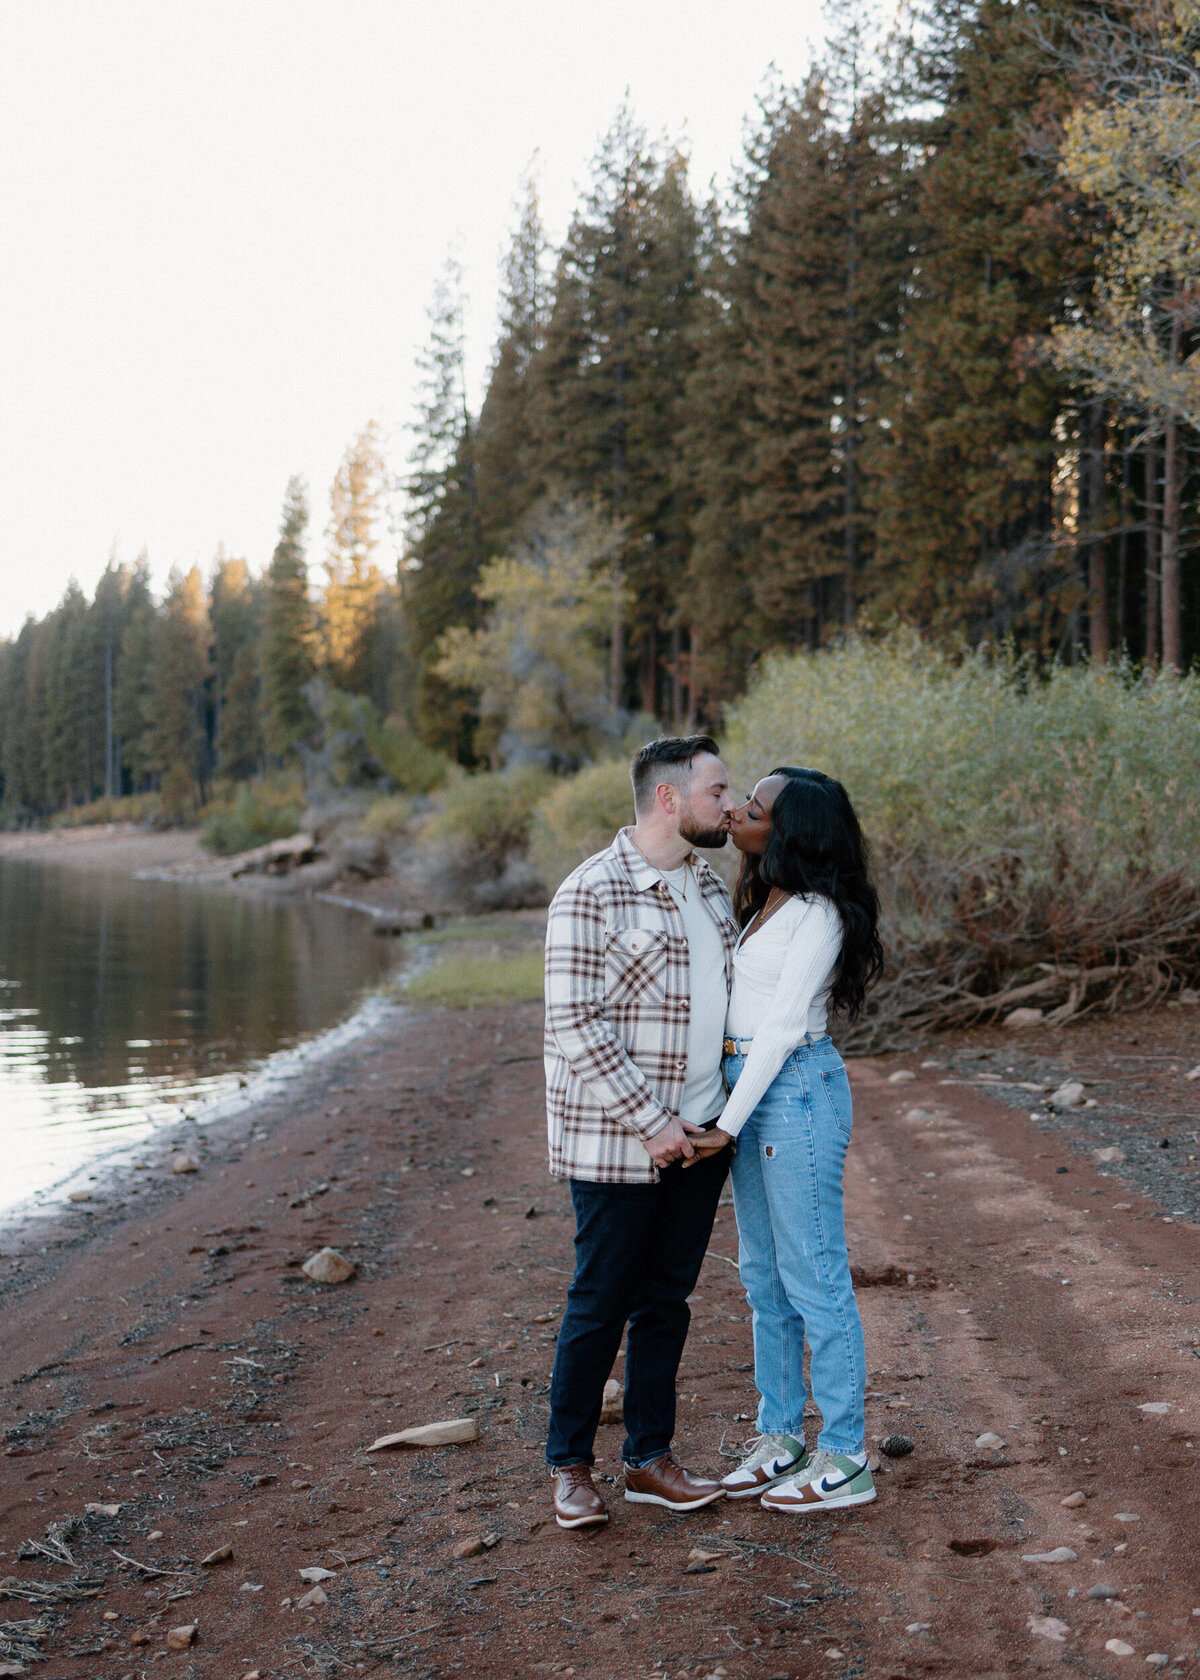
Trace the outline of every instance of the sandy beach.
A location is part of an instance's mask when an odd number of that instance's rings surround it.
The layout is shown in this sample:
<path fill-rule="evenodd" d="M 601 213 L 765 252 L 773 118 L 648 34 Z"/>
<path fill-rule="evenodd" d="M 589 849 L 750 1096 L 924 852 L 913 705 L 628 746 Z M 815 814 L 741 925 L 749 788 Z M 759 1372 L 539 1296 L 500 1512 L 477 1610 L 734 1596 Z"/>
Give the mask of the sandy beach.
<path fill-rule="evenodd" d="M 1073 1660 L 1083 1673 L 1120 1673 L 1109 1639 L 1190 1672 L 1200 1641 L 1196 1576 L 1200 1232 L 1182 1210 L 1195 1189 L 1195 1085 L 1184 1081 L 1195 1013 L 1181 1010 L 1119 1023 L 1131 1062 L 1094 1073 L 1112 1025 L 1021 1039 L 984 1031 L 917 1058 L 852 1063 L 857 1119 L 847 1181 L 852 1252 L 868 1336 L 870 1444 L 904 1433 L 914 1451 L 880 1461 L 876 1505 L 806 1523 L 723 1502 L 687 1519 L 620 1501 L 619 1427 L 603 1427 L 599 1451 L 614 1520 L 588 1537 L 554 1526 L 541 1454 L 555 1332 L 572 1263 L 568 1197 L 543 1166 L 539 1008 L 525 1005 L 462 1012 L 387 1010 L 368 1034 L 239 1117 L 182 1134 L 199 1170 L 175 1175 L 166 1134 L 111 1188 L 6 1242 L 1 1260 L 0 1671 L 69 1676 L 377 1674 L 645 1676 L 1036 1675 Z M 750 1329 L 737 1274 L 733 1210 L 722 1207 L 697 1296 L 680 1385 L 680 1458 L 717 1470 L 753 1430 Z M 1035 1126 L 1020 1084 L 1088 1066 L 1102 1103 Z M 379 1435 L 464 1415 L 479 1426 L 474 1444 L 367 1452 Z M 337 1286 L 309 1282 L 300 1264 L 327 1244 L 354 1263 L 355 1277 Z M 1091 1151 L 1113 1132 L 1125 1137 L 1127 1164 L 1098 1166 Z"/>

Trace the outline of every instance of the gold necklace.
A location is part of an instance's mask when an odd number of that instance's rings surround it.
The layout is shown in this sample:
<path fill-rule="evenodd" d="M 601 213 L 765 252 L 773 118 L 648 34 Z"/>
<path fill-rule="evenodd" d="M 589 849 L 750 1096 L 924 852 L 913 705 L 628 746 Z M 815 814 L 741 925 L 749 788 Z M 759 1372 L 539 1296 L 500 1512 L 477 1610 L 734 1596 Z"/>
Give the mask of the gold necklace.
<path fill-rule="evenodd" d="M 758 931 L 782 905 L 791 896 L 780 889 L 772 887 L 768 894 L 768 898 L 753 919 L 745 937 L 748 938 L 754 931 Z M 780 891 L 780 897 L 775 904 L 771 907 L 771 898 L 776 891 Z"/>

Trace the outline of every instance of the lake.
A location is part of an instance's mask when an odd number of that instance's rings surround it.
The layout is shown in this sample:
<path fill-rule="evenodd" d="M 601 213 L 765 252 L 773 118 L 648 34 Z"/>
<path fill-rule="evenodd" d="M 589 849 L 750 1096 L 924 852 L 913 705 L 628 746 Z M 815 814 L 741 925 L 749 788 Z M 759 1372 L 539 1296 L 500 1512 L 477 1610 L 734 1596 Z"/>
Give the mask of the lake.
<path fill-rule="evenodd" d="M 389 942 L 373 937 L 365 916 L 332 904 L 265 897 L 0 856 L 0 1125 L 4 1146 L 0 1209 L 8 1209 L 50 1186 L 113 1144 L 137 1142 L 162 1123 L 231 1092 L 264 1059 L 344 1020 L 390 967 Z"/>

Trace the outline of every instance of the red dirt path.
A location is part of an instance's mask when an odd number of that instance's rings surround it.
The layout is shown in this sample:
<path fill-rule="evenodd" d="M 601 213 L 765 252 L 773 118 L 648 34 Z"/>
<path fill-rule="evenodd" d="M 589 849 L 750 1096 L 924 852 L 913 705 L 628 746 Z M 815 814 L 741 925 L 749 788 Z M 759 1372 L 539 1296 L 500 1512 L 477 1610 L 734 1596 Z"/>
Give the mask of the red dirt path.
<path fill-rule="evenodd" d="M 903 1058 L 851 1064 L 858 1110 L 847 1176 L 852 1246 L 867 1334 L 871 1441 L 900 1429 L 916 1443 L 911 1457 L 884 1462 L 875 1506 L 791 1521 L 740 1502 L 681 1518 L 613 1498 L 610 1527 L 591 1536 L 565 1535 L 550 1522 L 541 1450 L 554 1331 L 571 1265 L 567 1196 L 544 1174 L 538 1009 L 395 1015 L 375 1036 L 310 1072 L 292 1096 L 199 1136 L 200 1172 L 173 1178 L 161 1143 L 133 1182 L 1 1246 L 0 1579 L 75 1584 L 96 1595 L 52 1609 L 38 1674 L 50 1680 L 98 1676 L 565 1675 L 610 1680 L 653 1675 L 951 1677 L 1145 1673 L 1148 1654 L 1167 1655 L 1166 1673 L 1193 1672 L 1200 1643 L 1200 1498 L 1194 1464 L 1200 1442 L 1200 1232 L 1094 1170 L 1066 1132 L 1047 1136 L 972 1078 Z M 721 1208 L 680 1380 L 680 1458 L 713 1470 L 752 1428 L 749 1325 L 736 1273 L 733 1210 Z M 482 1430 L 474 1446 L 366 1456 L 377 1434 L 470 1411 Z M 327 1289 L 304 1280 L 298 1262 L 327 1242 L 360 1264 L 355 1281 Z M 17 1550 L 64 1520 L 74 1567 Z M 300 1610 L 301 1567 L 331 1568 L 326 1605 Z M 190 1651 L 167 1651 L 165 1630 L 190 1621 L 200 1630 Z M 1052 1616 L 1070 1628 L 1062 1643 L 1032 1633 L 1030 1619 Z M 39 1616 L 38 1606 L 5 1596 L 0 1624 Z M 600 1468 L 615 1474 L 620 1430 L 603 1429 Z M 491 1550 L 456 1561 L 457 1540 L 495 1533 Z M 1035 1565 L 1021 1556 L 1066 1545 L 1077 1561 Z M 704 1573 L 685 1573 L 694 1546 L 722 1554 Z M 1156 1027 L 1185 1055 L 1189 1018 Z M 199 1559 L 228 1543 L 233 1560 L 202 1569 Z M 84 1515 L 85 1503 L 119 1503 L 118 1515 Z M 1101 1582 L 1121 1595 L 1109 1603 L 1086 1597 Z M 1104 1649 L 1116 1637 L 1135 1648 L 1125 1659 Z M 975 1447 L 989 1429 L 1005 1447 Z"/>

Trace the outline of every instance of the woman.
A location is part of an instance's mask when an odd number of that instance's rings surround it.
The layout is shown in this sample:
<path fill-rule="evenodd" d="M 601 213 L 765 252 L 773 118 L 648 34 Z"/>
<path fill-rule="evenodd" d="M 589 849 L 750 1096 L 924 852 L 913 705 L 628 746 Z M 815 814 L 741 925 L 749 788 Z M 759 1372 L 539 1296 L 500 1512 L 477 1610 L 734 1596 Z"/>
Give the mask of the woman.
<path fill-rule="evenodd" d="M 882 966 L 877 897 L 868 875 L 865 843 L 849 797 L 839 783 L 818 771 L 782 767 L 761 780 L 731 820 L 731 836 L 743 856 L 734 905 L 742 930 L 735 958 L 723 1064 L 730 1095 L 715 1129 L 696 1145 L 703 1154 L 737 1139 L 731 1174 L 740 1242 L 740 1272 L 752 1308 L 759 1432 L 745 1461 L 723 1481 L 729 1498 L 760 1496 L 765 1508 L 800 1513 L 863 1504 L 876 1498 L 864 1444 L 865 1355 L 843 1229 L 842 1170 L 853 1117 L 846 1069 L 825 1028 L 828 1006 L 854 1018 Z M 810 1347 L 813 1396 L 824 1418 L 814 1455 L 804 1446 L 804 1339 Z"/>

